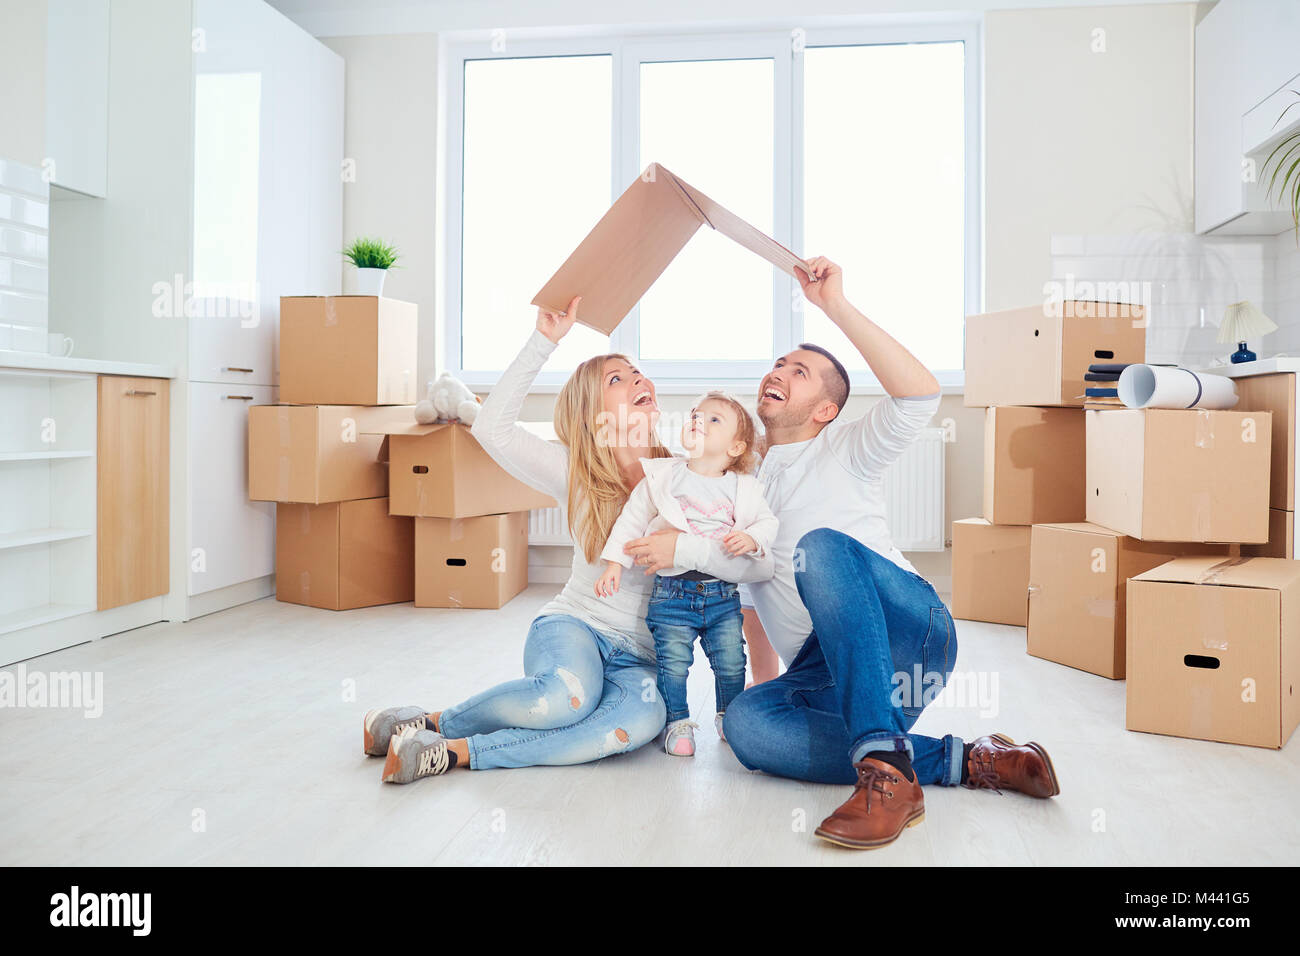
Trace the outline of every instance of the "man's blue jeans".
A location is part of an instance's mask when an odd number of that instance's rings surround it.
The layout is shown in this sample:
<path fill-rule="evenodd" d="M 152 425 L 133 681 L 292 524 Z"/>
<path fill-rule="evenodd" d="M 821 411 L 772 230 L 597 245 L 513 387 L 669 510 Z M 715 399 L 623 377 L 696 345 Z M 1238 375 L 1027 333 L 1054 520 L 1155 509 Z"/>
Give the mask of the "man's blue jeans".
<path fill-rule="evenodd" d="M 655 642 L 659 691 L 667 707 L 667 723 L 688 718 L 687 686 L 688 671 L 694 657 L 694 642 L 698 636 L 714 673 L 716 713 L 723 713 L 744 688 L 746 660 L 742 627 L 743 619 L 736 585 L 728 582 L 683 580 L 672 576 L 658 576 L 655 581 L 645 620 Z"/>
<path fill-rule="evenodd" d="M 813 782 L 852 783 L 858 778 L 852 764 L 871 751 L 908 751 L 920 784 L 960 784 L 963 740 L 949 735 L 939 739 L 908 733 L 924 707 L 934 698 L 952 673 L 957 651 L 955 629 L 949 612 L 928 582 L 842 533 L 824 527 L 805 534 L 798 543 L 801 566 L 794 572 L 799 593 L 810 615 L 814 629 L 784 675 L 741 693 L 728 710 L 723 729 L 735 755 L 746 768 Z"/>

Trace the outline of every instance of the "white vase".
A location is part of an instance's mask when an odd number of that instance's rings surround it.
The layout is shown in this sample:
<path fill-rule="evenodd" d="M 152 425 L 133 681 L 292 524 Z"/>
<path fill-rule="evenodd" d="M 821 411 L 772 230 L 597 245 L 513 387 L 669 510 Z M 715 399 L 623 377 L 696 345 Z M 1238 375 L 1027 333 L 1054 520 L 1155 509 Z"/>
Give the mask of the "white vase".
<path fill-rule="evenodd" d="M 358 268 L 358 295 L 366 295 L 381 296 L 387 270 L 380 268 Z"/>

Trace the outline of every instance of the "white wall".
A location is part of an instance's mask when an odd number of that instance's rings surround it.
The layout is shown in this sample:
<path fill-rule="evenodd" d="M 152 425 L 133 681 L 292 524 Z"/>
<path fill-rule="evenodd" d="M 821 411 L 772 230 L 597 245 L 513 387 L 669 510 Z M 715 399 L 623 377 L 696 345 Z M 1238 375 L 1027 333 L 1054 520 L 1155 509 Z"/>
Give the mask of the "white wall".
<path fill-rule="evenodd" d="M 45 59 L 47 6 L 45 0 L 0 0 L 0 158 L 13 160 L 38 169 L 45 154 Z"/>
<path fill-rule="evenodd" d="M 1042 285 L 1050 276 L 1052 235 L 1190 232 L 1192 222 L 1193 52 L 1195 4 L 1067 9 L 996 11 L 987 14 L 985 35 L 986 181 L 986 309 L 993 310 L 1030 305 L 1042 297 Z M 1093 52 L 1094 30 L 1104 42 L 1104 52 Z"/>
<path fill-rule="evenodd" d="M 435 301 L 435 242 L 437 113 L 435 106 L 437 67 L 437 37 L 431 33 L 380 37 L 339 37 L 323 41 L 345 59 L 345 156 L 355 162 L 355 181 L 344 181 L 343 235 L 339 247 L 359 236 L 378 236 L 396 245 L 402 257 L 385 279 L 384 295 L 418 304 L 421 321 L 419 382 L 434 378 L 439 337 L 434 333 Z M 344 291 L 355 290 L 356 270 L 344 265 Z"/>

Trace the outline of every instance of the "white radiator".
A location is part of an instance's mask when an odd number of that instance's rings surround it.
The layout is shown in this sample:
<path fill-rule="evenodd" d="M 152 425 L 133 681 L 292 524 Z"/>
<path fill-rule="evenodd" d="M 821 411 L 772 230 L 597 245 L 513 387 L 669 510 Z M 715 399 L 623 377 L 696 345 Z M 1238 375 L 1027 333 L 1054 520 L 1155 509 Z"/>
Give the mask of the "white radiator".
<path fill-rule="evenodd" d="M 884 492 L 886 513 L 894 545 L 901 551 L 943 551 L 945 547 L 945 431 L 941 428 L 926 428 L 884 474 Z"/>
<path fill-rule="evenodd" d="M 945 462 L 944 429 L 927 427 L 886 472 L 884 479 L 886 510 L 894 545 L 903 551 L 943 551 L 945 547 Z M 558 508 L 532 510 L 529 522 L 529 544 L 534 545 L 571 545 L 571 538 Z"/>
<path fill-rule="evenodd" d="M 530 512 L 529 521 L 529 545 L 555 545 L 572 546 L 572 540 L 559 507 L 543 509 L 535 509 Z"/>

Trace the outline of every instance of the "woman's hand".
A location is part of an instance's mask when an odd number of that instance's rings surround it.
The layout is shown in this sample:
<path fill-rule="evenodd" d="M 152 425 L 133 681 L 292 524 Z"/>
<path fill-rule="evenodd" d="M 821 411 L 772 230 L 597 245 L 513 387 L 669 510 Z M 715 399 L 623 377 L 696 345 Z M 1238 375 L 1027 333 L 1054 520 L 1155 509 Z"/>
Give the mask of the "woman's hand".
<path fill-rule="evenodd" d="M 646 568 L 645 574 L 650 575 L 664 569 L 671 568 L 674 563 L 677 540 L 681 532 L 670 529 L 664 529 L 648 536 L 629 541 L 624 547 L 624 553 L 633 557 L 635 564 Z"/>
<path fill-rule="evenodd" d="M 808 261 L 809 272 L 796 267 L 796 272 L 805 296 L 808 301 L 826 311 L 843 300 L 842 271 L 840 267 L 822 255 Z"/>
<path fill-rule="evenodd" d="M 572 327 L 577 317 L 577 310 L 582 296 L 574 296 L 564 312 L 558 312 L 539 307 L 536 327 L 547 339 L 556 344 L 565 336 Z"/>

